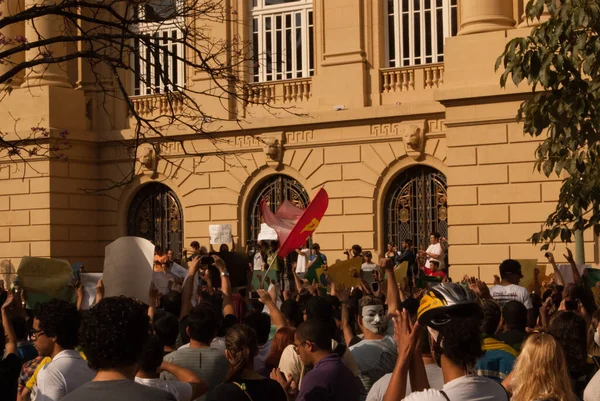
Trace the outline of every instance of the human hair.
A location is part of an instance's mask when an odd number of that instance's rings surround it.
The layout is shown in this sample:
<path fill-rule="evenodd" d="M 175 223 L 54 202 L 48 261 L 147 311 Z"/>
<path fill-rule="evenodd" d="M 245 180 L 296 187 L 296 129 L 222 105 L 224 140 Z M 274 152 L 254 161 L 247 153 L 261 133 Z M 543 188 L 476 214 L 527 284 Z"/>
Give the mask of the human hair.
<path fill-rule="evenodd" d="M 414 242 L 410 239 L 407 239 L 403 240 L 407 245 L 409 248 L 412 247 L 413 243 Z"/>
<path fill-rule="evenodd" d="M 161 307 L 163 310 L 172 314 L 175 316 L 179 317 L 181 313 L 182 296 L 180 292 L 176 291 L 170 291 L 166 294 L 161 296 L 160 303 Z"/>
<path fill-rule="evenodd" d="M 159 337 L 155 335 L 150 335 L 146 342 L 143 352 L 139 361 L 140 367 L 140 371 L 148 373 L 156 373 L 162 362 L 164 353 L 163 348 L 163 344 Z"/>
<path fill-rule="evenodd" d="M 600 357 L 600 346 L 595 342 L 594 337 L 600 323 L 600 310 L 596 310 L 592 315 L 590 324 L 588 328 L 587 339 L 587 349 L 588 355 L 593 356 Z"/>
<path fill-rule="evenodd" d="M 228 373 L 226 377 L 226 381 L 230 381 L 234 380 L 246 369 L 251 367 L 254 359 L 258 352 L 258 347 L 256 333 L 252 328 L 246 325 L 236 324 L 227 331 L 225 338 L 225 343 L 226 349 L 229 353 L 231 359 Z"/>
<path fill-rule="evenodd" d="M 165 313 L 155 319 L 153 324 L 155 333 L 160 340 L 163 346 L 169 346 L 173 347 L 176 343 L 177 337 L 179 333 L 179 319 L 175 316 L 169 313 Z"/>
<path fill-rule="evenodd" d="M 287 300 L 283 301 L 280 309 L 286 318 L 293 327 L 297 327 L 299 325 L 303 322 L 303 316 L 300 304 L 296 301 L 292 299 Z"/>
<path fill-rule="evenodd" d="M 516 361 L 513 371 L 513 391 L 511 401 L 553 400 L 560 401 L 575 401 L 576 397 L 572 390 L 571 379 L 564 367 L 566 363 L 564 354 L 560 345 L 551 335 L 544 333 L 533 333 L 528 337 L 523 346 L 520 354 Z"/>
<path fill-rule="evenodd" d="M 256 339 L 258 344 L 261 345 L 265 344 L 268 340 L 271 328 L 271 319 L 269 315 L 265 313 L 259 312 L 252 312 L 246 316 L 245 320 L 245 324 L 252 328 L 256 334 Z"/>
<path fill-rule="evenodd" d="M 556 313 L 551 320 L 547 332 L 553 336 L 562 347 L 566 361 L 566 364 L 571 378 L 575 379 L 581 376 L 587 359 L 587 324 L 584 318 L 577 313 L 572 311 L 562 311 Z"/>
<path fill-rule="evenodd" d="M 84 314 L 80 330 L 81 345 L 91 368 L 95 370 L 105 370 L 123 367 L 129 367 L 137 364 L 142 354 L 149 335 L 149 318 L 147 314 L 147 306 L 141 302 L 131 298 L 121 296 L 104 298 Z"/>
<path fill-rule="evenodd" d="M 506 279 L 511 274 L 516 272 L 517 271 L 521 271 L 521 265 L 518 261 L 511 259 L 507 259 L 502 262 L 499 267 L 499 272 L 502 279 Z"/>
<path fill-rule="evenodd" d="M 278 367 L 280 362 L 281 356 L 286 347 L 294 343 L 294 336 L 296 329 L 289 327 L 285 326 L 278 329 L 275 334 L 271 347 L 269 354 L 265 360 L 265 364 L 266 370 L 270 372 L 274 368 Z"/>
<path fill-rule="evenodd" d="M 502 315 L 505 324 L 508 329 L 514 330 L 525 331 L 527 323 L 527 309 L 521 302 L 512 300 L 506 303 L 502 309 Z"/>
<path fill-rule="evenodd" d="M 229 252 L 229 248 L 227 244 L 221 244 L 219 250 L 219 252 Z"/>
<path fill-rule="evenodd" d="M 357 256 L 361 254 L 362 252 L 362 247 L 359 245 L 353 245 L 351 249 L 352 249 L 354 256 Z"/>
<path fill-rule="evenodd" d="M 206 302 L 202 302 L 192 309 L 189 314 L 188 325 L 189 334 L 190 338 L 205 345 L 209 345 L 216 335 L 221 321 L 221 316 L 217 309 L 210 303 Z"/>
<path fill-rule="evenodd" d="M 442 237 L 441 236 L 439 232 L 432 232 L 430 235 L 434 237 L 437 241 L 438 240 Z"/>
<path fill-rule="evenodd" d="M 315 250 L 320 250 L 320 245 L 318 243 L 314 243 L 312 246 L 312 249 Z"/>
<path fill-rule="evenodd" d="M 10 319 L 14 330 L 16 337 L 18 341 L 23 341 L 27 340 L 28 333 L 27 320 L 22 316 L 14 316 Z"/>
<path fill-rule="evenodd" d="M 157 245 L 156 244 L 154 251 L 157 255 L 162 255 L 162 250 L 161 246 Z"/>
<path fill-rule="evenodd" d="M 364 307 L 368 306 L 379 305 L 384 305 L 381 299 L 380 298 L 369 295 L 362 297 L 359 302 L 358 309 L 359 314 L 358 315 L 359 318 L 362 317 L 362 312 Z"/>
<path fill-rule="evenodd" d="M 308 319 L 297 328 L 295 335 L 297 336 L 298 340 L 302 342 L 309 341 L 315 344 L 319 349 L 331 352 L 332 338 L 328 333 L 329 330 L 323 322 L 317 319 Z"/>
<path fill-rule="evenodd" d="M 200 245 L 198 241 L 192 241 L 190 245 L 194 250 L 198 250 L 200 249 Z"/>
<path fill-rule="evenodd" d="M 473 372 L 477 361 L 484 353 L 481 346 L 482 341 L 481 334 L 481 318 L 478 316 L 470 317 L 453 317 L 450 322 L 440 327 L 439 332 L 438 342 L 434 344 L 434 353 L 442 354 L 454 364 L 464 369 L 468 372 Z"/>
<path fill-rule="evenodd" d="M 64 300 L 53 299 L 39 305 L 33 316 L 39 320 L 40 328 L 44 332 L 47 337 L 55 337 L 58 345 L 66 349 L 74 349 L 78 343 L 78 332 L 80 324 L 80 316 L 75 304 L 69 302 Z"/>
<path fill-rule="evenodd" d="M 482 321 L 482 330 L 485 335 L 492 337 L 494 336 L 500 323 L 502 314 L 500 307 L 497 303 L 491 300 L 484 300 L 482 303 L 483 320 Z"/>

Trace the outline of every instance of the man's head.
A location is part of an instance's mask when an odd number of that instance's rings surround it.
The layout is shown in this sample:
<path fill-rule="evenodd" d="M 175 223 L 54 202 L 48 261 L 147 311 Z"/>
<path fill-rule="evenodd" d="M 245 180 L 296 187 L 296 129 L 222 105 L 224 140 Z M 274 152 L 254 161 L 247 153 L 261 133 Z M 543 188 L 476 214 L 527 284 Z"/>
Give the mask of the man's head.
<path fill-rule="evenodd" d="M 356 257 L 361 255 L 362 253 L 362 249 L 360 245 L 353 245 L 351 249 L 352 251 L 352 257 Z"/>
<path fill-rule="evenodd" d="M 367 263 L 372 263 L 372 253 L 370 251 L 366 251 L 364 254 L 364 261 Z"/>
<path fill-rule="evenodd" d="M 199 254 L 203 256 L 206 255 L 208 255 L 208 251 L 206 247 L 205 246 L 201 246 L 199 250 Z"/>
<path fill-rule="evenodd" d="M 163 251 L 161 247 L 157 245 L 155 247 L 154 253 L 159 256 L 162 256 L 163 255 Z"/>
<path fill-rule="evenodd" d="M 159 338 L 155 335 L 151 335 L 146 342 L 139 364 L 140 364 L 139 370 L 147 374 L 152 375 L 158 375 L 158 369 L 162 363 L 163 359 L 164 350 L 163 349 L 163 344 Z"/>
<path fill-rule="evenodd" d="M 210 345 L 210 344 L 216 335 L 221 321 L 221 316 L 213 305 L 207 302 L 202 302 L 190 311 L 186 332 L 192 340 L 196 341 L 204 345 Z"/>
<path fill-rule="evenodd" d="M 499 305 L 493 301 L 489 300 L 484 300 L 482 304 L 483 315 L 482 328 L 483 334 L 484 334 L 490 337 L 494 336 L 499 326 L 502 317 L 501 310 Z"/>
<path fill-rule="evenodd" d="M 167 252 L 167 257 L 170 262 L 172 262 L 174 259 L 174 251 L 172 249 L 168 249 Z"/>
<path fill-rule="evenodd" d="M 121 370 L 133 375 L 139 367 L 139 361 L 149 336 L 150 328 L 146 305 L 134 299 L 121 296 L 105 298 L 87 312 L 83 318 L 80 331 L 81 345 L 91 367 L 96 370 Z"/>
<path fill-rule="evenodd" d="M 382 334 L 388 329 L 388 323 L 383 302 L 378 298 L 370 296 L 364 296 L 359 303 L 359 314 L 357 317 L 359 325 L 364 334 L 366 329 L 367 330 L 375 334 Z"/>
<path fill-rule="evenodd" d="M 227 244 L 221 244 L 220 249 L 219 247 L 219 252 L 222 253 L 229 252 L 229 248 Z"/>
<path fill-rule="evenodd" d="M 500 275 L 502 280 L 506 280 L 511 284 L 518 285 L 520 281 L 523 276 L 521 270 L 521 266 L 519 262 L 512 259 L 508 259 L 503 261 L 500 265 L 499 269 Z"/>
<path fill-rule="evenodd" d="M 298 353 L 302 362 L 305 366 L 312 366 L 314 363 L 316 353 L 321 352 L 331 353 L 331 345 L 332 339 L 325 324 L 317 319 L 309 319 L 298 327 L 295 333 L 294 343 L 298 351 Z"/>
<path fill-rule="evenodd" d="M 271 241 L 270 246 L 271 244 L 271 250 L 274 251 L 278 250 L 279 248 L 279 242 L 277 241 Z"/>
<path fill-rule="evenodd" d="M 40 356 L 52 356 L 64 349 L 73 349 L 77 346 L 80 321 L 79 314 L 75 305 L 66 301 L 54 299 L 40 305 L 34 314 L 34 318 L 32 336 L 34 340 L 34 345 Z"/>
<path fill-rule="evenodd" d="M 265 313 L 259 312 L 251 312 L 245 319 L 245 324 L 253 329 L 256 333 L 256 338 L 258 345 L 264 345 L 268 340 L 270 332 L 271 326 L 271 320 L 269 315 Z"/>
<path fill-rule="evenodd" d="M 402 249 L 407 250 L 411 248 L 412 246 L 412 241 L 410 240 L 403 240 L 401 244 Z"/>
<path fill-rule="evenodd" d="M 200 245 L 198 241 L 193 241 L 190 243 L 190 247 L 194 250 L 192 251 L 196 252 L 200 250 Z"/>
<path fill-rule="evenodd" d="M 155 319 L 154 324 L 154 328 L 156 335 L 165 346 L 174 347 L 176 343 L 177 337 L 179 333 L 179 319 L 175 316 L 169 313 L 164 313 L 163 315 Z"/>
<path fill-rule="evenodd" d="M 527 309 L 521 302 L 517 301 L 510 301 L 506 303 L 502 309 L 502 316 L 504 323 L 504 330 L 518 330 L 524 332 L 526 328 L 527 322 Z"/>
<path fill-rule="evenodd" d="M 312 247 L 312 253 L 315 254 L 315 255 L 320 253 L 320 245 L 318 243 L 314 243 Z"/>
<path fill-rule="evenodd" d="M 440 266 L 440 262 L 436 259 L 431 259 L 430 262 L 430 267 L 432 271 L 436 272 L 439 270 Z"/>
<path fill-rule="evenodd" d="M 440 233 L 434 232 L 430 234 L 430 243 L 433 244 L 438 244 L 441 237 Z"/>

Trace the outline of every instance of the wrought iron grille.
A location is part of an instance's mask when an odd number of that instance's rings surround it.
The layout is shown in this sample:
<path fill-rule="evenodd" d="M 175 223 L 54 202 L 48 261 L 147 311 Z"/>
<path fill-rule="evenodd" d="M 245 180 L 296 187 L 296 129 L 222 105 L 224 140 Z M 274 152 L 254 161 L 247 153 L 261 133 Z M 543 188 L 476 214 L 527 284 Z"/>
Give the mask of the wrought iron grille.
<path fill-rule="evenodd" d="M 425 250 L 429 244 L 429 235 L 433 232 L 438 232 L 448 239 L 447 206 L 447 188 L 445 175 L 432 168 L 419 166 L 411 168 L 397 177 L 389 191 L 386 200 L 386 212 L 387 242 L 399 244 L 404 240 L 411 239 L 416 249 Z"/>
<path fill-rule="evenodd" d="M 160 247 L 166 252 L 167 249 L 172 249 L 174 253 L 175 259 L 180 259 L 183 242 L 183 219 L 181 206 L 175 194 L 165 185 L 158 183 L 151 183 L 141 188 L 134 198 L 130 206 L 128 216 L 127 229 L 128 235 L 141 237 L 147 239 Z"/>
<path fill-rule="evenodd" d="M 262 219 L 259 207 L 262 200 L 264 199 L 274 213 L 280 205 L 287 199 L 295 205 L 303 209 L 307 207 L 309 203 L 309 198 L 308 194 L 302 185 L 292 178 L 284 175 L 276 175 L 265 180 L 253 196 L 250 206 L 250 213 L 249 217 L 250 221 L 249 228 L 248 239 L 256 241 L 260 232 Z"/>

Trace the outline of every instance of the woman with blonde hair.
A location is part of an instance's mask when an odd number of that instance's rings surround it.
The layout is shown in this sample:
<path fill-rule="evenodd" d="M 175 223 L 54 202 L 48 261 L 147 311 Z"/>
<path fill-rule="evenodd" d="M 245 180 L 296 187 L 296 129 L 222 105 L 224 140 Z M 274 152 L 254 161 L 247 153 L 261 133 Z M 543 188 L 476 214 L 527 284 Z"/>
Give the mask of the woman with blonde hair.
<path fill-rule="evenodd" d="M 535 333 L 530 335 L 524 344 L 511 374 L 503 384 L 512 394 L 511 401 L 577 401 L 576 397 L 572 390 L 571 379 L 567 370 L 565 357 L 560 344 L 548 333 Z"/>
<path fill-rule="evenodd" d="M 600 310 L 596 310 L 592 315 L 591 322 L 588 329 L 588 334 L 587 338 L 588 346 L 588 356 L 593 358 L 594 357 L 600 358 L 600 334 L 599 330 L 600 322 Z"/>

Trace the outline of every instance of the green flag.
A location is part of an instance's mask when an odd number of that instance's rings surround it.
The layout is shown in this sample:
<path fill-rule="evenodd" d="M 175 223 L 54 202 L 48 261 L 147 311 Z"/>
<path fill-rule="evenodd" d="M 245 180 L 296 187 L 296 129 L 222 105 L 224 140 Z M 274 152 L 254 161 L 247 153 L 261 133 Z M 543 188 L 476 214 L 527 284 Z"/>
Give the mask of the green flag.
<path fill-rule="evenodd" d="M 317 257 L 314 262 L 311 266 L 307 271 L 304 277 L 304 278 L 308 280 L 311 285 L 314 281 L 319 281 L 319 279 L 317 273 L 317 268 L 318 270 L 322 266 L 324 262 L 322 257 L 320 256 L 322 255 L 317 255 Z"/>

